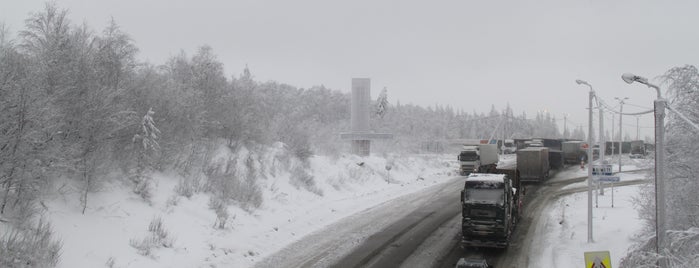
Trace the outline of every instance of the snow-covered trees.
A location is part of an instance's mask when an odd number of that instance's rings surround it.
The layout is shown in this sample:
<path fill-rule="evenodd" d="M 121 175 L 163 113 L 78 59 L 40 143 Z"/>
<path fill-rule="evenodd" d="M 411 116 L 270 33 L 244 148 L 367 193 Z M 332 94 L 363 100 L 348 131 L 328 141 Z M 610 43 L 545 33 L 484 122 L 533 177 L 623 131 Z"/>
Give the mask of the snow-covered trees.
<path fill-rule="evenodd" d="M 96 38 L 96 66 L 99 70 L 99 78 L 100 84 L 114 90 L 119 89 L 123 85 L 124 81 L 129 81 L 127 75 L 133 72 L 137 64 L 135 57 L 139 49 L 133 44 L 129 35 L 121 31 L 114 19 L 112 18 L 107 26 L 103 31 L 103 36 Z"/>
<path fill-rule="evenodd" d="M 151 196 L 152 179 L 151 174 L 154 169 L 154 158 L 156 153 L 160 150 L 160 146 L 157 140 L 159 139 L 160 131 L 155 125 L 153 118 L 154 112 L 151 107 L 143 117 L 140 124 L 141 128 L 139 132 L 133 136 L 133 142 L 137 144 L 137 160 L 135 169 L 131 175 L 131 180 L 135 183 L 134 192 L 140 195 L 145 200 L 149 201 Z"/>
<path fill-rule="evenodd" d="M 246 66 L 240 75 L 228 79 L 212 48 L 204 45 L 190 56 L 183 52 L 171 58 L 161 66 L 139 63 L 136 59 L 137 48 L 127 33 L 123 32 L 113 18 L 97 35 L 86 25 L 73 26 L 68 19 L 68 11 L 59 9 L 55 4 L 47 4 L 44 10 L 30 15 L 17 40 L 11 40 L 4 30 L 0 31 L 0 87 L 0 160 L 1 213 L 16 199 L 35 192 L 40 185 L 47 185 L 50 177 L 64 176 L 73 179 L 85 210 L 88 194 L 100 188 L 106 173 L 117 171 L 136 179 L 130 171 L 141 163 L 142 147 L 131 143 L 134 132 L 143 136 L 140 112 L 149 107 L 159 115 L 150 121 L 168 135 L 159 140 L 160 153 L 151 156 L 150 168 L 174 169 L 187 178 L 201 175 L 215 147 L 223 141 L 234 150 L 247 146 L 267 145 L 282 141 L 295 158 L 305 160 L 315 153 L 339 153 L 349 146 L 336 135 L 349 129 L 349 94 L 319 86 L 303 89 L 272 81 L 256 82 L 252 71 Z M 554 119 L 542 114 L 537 119 L 515 116 L 511 108 L 493 107 L 488 115 L 479 112 L 467 113 L 449 106 L 422 107 L 415 105 L 392 105 L 388 101 L 385 87 L 377 98 L 377 116 L 371 128 L 396 134 L 396 140 L 384 144 L 392 149 L 404 148 L 408 151 L 419 150 L 425 143 L 430 148 L 443 148 L 432 145 L 446 139 L 465 138 L 486 138 L 496 132 L 498 122 L 509 138 L 537 136 L 548 137 L 557 135 Z"/>
<path fill-rule="evenodd" d="M 697 228 L 699 224 L 699 179 L 699 158 L 697 158 L 699 150 L 699 132 L 690 126 L 675 113 L 671 111 L 666 111 L 666 132 L 665 136 L 666 162 L 661 164 L 665 164 L 666 214 L 665 224 L 668 230 L 666 237 L 667 251 L 662 253 L 664 259 L 668 261 L 671 267 L 695 267 L 699 262 L 699 249 L 696 243 L 699 232 Z M 663 86 L 667 87 L 667 98 L 669 106 L 684 115 L 695 124 L 699 123 L 699 72 L 695 66 L 688 65 L 672 68 L 662 76 Z M 655 199 L 650 186 L 642 195 L 640 206 L 641 217 L 647 220 L 649 239 L 626 257 L 622 263 L 622 267 L 654 267 L 658 257 L 655 253 L 654 231 L 655 227 Z"/>
<path fill-rule="evenodd" d="M 668 220 L 668 228 L 675 230 L 683 230 L 693 227 L 699 227 L 699 191 L 699 183 L 697 175 L 699 171 L 699 161 L 697 157 L 699 150 L 699 132 L 684 121 L 674 112 L 668 110 L 667 115 L 666 146 L 667 150 L 667 163 L 666 174 L 670 184 L 666 187 L 668 191 Z M 670 106 L 691 120 L 696 124 L 699 123 L 699 72 L 695 66 L 687 65 L 687 66 L 672 68 L 663 75 L 664 83 L 668 88 L 667 97 Z"/>
<path fill-rule="evenodd" d="M 389 104 L 387 96 L 387 90 L 385 86 L 380 93 L 377 99 L 376 104 L 376 115 L 380 117 L 379 118 L 383 119 L 383 118 L 386 113 L 388 109 Z"/>

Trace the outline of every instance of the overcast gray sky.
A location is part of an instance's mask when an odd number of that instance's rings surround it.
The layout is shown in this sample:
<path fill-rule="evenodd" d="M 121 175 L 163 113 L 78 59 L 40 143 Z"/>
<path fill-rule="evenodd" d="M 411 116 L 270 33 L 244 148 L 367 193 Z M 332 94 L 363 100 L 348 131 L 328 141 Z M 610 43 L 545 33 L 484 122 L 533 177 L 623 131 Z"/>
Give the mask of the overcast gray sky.
<path fill-rule="evenodd" d="M 630 72 L 653 79 L 673 67 L 699 63 L 699 1 L 563 0 L 537 1 L 380 1 L 360 0 L 344 1 L 310 0 L 277 1 L 199 0 L 58 0 L 58 7 L 70 10 L 69 17 L 74 24 L 85 22 L 99 34 L 111 17 L 130 35 L 140 49 L 139 59 L 160 65 L 183 49 L 190 56 L 202 45 L 209 44 L 225 66 L 228 75 L 239 75 L 246 64 L 259 81 L 273 80 L 304 88 L 320 84 L 349 93 L 351 77 L 368 77 L 372 79 L 372 98 L 376 98 L 381 88 L 387 87 L 390 101 L 430 106 L 437 104 L 446 105 L 469 112 L 488 112 L 492 103 L 501 110 L 508 101 L 518 115 L 524 110 L 530 118 L 540 111 L 547 111 L 562 121 L 563 114 L 569 114 L 569 125 L 587 125 L 587 88 L 576 84 L 575 79 L 587 80 L 608 103 L 615 103 L 613 97 L 630 97 L 624 110 L 630 112 L 646 110 L 635 106 L 651 107 L 656 92 L 639 84 L 627 85 L 620 78 L 621 73 Z M 43 10 L 44 1 L 30 0 L 16 1 L 0 0 L 0 19 L 14 32 L 21 30 L 29 13 Z M 652 135 L 653 118 L 649 115 L 641 118 L 641 138 Z M 624 130 L 636 137 L 635 118 L 624 117 Z M 610 129 L 611 119 L 607 119 L 605 129 Z"/>

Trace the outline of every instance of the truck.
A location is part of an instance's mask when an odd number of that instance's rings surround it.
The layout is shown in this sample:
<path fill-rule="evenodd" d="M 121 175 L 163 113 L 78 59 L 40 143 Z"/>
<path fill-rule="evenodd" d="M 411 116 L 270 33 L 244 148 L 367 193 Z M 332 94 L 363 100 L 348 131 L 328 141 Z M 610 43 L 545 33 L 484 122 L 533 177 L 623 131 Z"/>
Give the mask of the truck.
<path fill-rule="evenodd" d="M 501 148 L 502 153 L 505 154 L 512 154 L 516 152 L 517 148 L 513 139 L 505 139 Z"/>
<path fill-rule="evenodd" d="M 502 174 L 482 173 L 472 173 L 465 180 L 464 188 L 461 192 L 462 216 L 462 235 L 461 248 L 476 247 L 505 248 L 509 246 L 511 236 L 518 219 L 521 202 L 519 187 L 520 183 L 516 170 L 496 170 Z"/>
<path fill-rule="evenodd" d="M 537 182 L 541 182 L 547 179 L 549 176 L 550 167 L 549 162 L 549 148 L 545 147 L 529 147 L 517 151 L 517 169 L 519 172 L 519 177 L 522 181 Z"/>
<path fill-rule="evenodd" d="M 644 158 L 646 154 L 645 144 L 644 141 L 640 140 L 635 140 L 630 142 L 631 147 L 630 152 L 630 158 Z"/>
<path fill-rule="evenodd" d="M 583 148 L 583 141 L 567 141 L 562 143 L 562 150 L 564 154 L 566 164 L 579 164 L 586 156 L 587 152 Z"/>
<path fill-rule="evenodd" d="M 459 164 L 459 171 L 460 175 L 465 176 L 474 172 L 482 172 L 493 171 L 497 166 L 498 161 L 499 161 L 497 145 L 495 144 L 475 144 L 473 145 L 464 145 L 458 157 Z"/>

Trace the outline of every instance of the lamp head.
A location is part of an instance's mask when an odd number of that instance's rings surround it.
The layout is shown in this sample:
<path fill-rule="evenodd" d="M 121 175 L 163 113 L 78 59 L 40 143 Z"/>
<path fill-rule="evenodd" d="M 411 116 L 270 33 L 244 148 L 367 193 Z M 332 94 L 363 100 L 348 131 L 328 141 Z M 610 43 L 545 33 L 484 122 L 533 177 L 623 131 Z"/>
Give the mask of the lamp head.
<path fill-rule="evenodd" d="M 624 97 L 622 98 L 618 97 L 614 97 L 614 99 L 618 100 L 620 103 L 624 103 L 624 101 L 629 99 L 628 97 Z"/>
<path fill-rule="evenodd" d="M 629 73 L 626 73 L 622 74 L 622 81 L 623 79 L 626 83 L 630 84 L 638 80 L 639 77 L 633 74 Z"/>
<path fill-rule="evenodd" d="M 577 79 L 576 82 L 578 84 L 582 84 L 589 85 L 587 82 L 579 79 Z"/>

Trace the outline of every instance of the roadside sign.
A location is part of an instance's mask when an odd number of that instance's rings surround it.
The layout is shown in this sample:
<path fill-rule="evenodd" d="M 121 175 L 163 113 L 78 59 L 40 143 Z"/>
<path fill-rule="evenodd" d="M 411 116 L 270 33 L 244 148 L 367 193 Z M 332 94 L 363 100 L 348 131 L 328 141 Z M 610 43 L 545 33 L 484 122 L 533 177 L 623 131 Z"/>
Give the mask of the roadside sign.
<path fill-rule="evenodd" d="M 584 252 L 585 262 L 585 268 L 612 268 L 610 255 L 610 251 L 597 251 L 595 252 Z"/>
<path fill-rule="evenodd" d="M 605 164 L 601 165 L 593 165 L 592 175 L 595 176 L 603 176 L 601 175 L 611 176 L 612 174 L 612 165 L 610 164 Z"/>
<path fill-rule="evenodd" d="M 594 176 L 593 181 L 604 182 L 618 182 L 620 181 L 620 177 L 616 176 L 598 176 L 600 177 L 595 177 Z"/>

